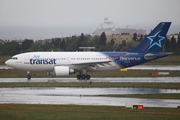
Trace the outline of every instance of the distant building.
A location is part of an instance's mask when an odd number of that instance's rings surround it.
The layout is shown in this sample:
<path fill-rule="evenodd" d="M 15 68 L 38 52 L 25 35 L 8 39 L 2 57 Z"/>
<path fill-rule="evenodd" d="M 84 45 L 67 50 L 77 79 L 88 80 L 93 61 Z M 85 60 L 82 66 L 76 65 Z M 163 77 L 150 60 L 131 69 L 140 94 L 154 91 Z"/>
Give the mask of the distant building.
<path fill-rule="evenodd" d="M 22 44 L 24 40 L 18 40 L 18 43 L 21 45 Z"/>
<path fill-rule="evenodd" d="M 5 41 L 0 39 L 0 43 L 3 44 L 5 43 Z"/>
<path fill-rule="evenodd" d="M 45 44 L 45 40 L 37 40 L 37 42 L 43 45 Z"/>
<path fill-rule="evenodd" d="M 173 35 L 176 40 L 177 43 L 178 39 L 178 35 L 180 34 L 177 33 L 173 34 L 167 35 L 167 37 L 171 42 L 171 37 L 172 39 Z"/>
<path fill-rule="evenodd" d="M 11 42 L 11 40 L 5 40 L 5 43 Z"/>
<path fill-rule="evenodd" d="M 101 27 L 100 29 L 96 28 L 98 29 L 91 34 L 96 35 L 101 35 L 103 31 L 104 32 L 105 32 L 106 35 L 113 35 L 111 34 L 121 35 L 125 33 L 126 34 L 128 33 L 130 35 L 134 35 L 132 34 L 137 33 L 137 35 L 142 35 L 140 34 L 144 35 L 146 34 L 146 30 L 140 29 L 135 29 L 129 28 L 131 27 L 127 25 L 126 28 L 115 28 L 115 26 L 116 24 L 112 22 L 108 21 L 108 18 L 104 18 L 104 23 L 101 24 L 100 23 Z"/>

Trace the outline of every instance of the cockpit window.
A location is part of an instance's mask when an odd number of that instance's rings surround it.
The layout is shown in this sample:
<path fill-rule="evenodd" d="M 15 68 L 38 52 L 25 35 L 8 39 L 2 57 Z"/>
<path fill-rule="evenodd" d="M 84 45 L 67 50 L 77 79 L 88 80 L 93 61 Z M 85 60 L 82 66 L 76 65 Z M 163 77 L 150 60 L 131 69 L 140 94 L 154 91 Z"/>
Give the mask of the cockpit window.
<path fill-rule="evenodd" d="M 12 57 L 11 59 L 15 60 L 19 59 L 17 57 Z"/>

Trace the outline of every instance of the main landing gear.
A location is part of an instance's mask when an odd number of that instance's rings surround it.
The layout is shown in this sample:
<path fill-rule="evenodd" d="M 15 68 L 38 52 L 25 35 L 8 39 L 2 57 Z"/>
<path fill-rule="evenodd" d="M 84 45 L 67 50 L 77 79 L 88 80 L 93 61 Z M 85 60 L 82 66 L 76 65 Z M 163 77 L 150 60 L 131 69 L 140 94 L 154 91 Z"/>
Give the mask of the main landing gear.
<path fill-rule="evenodd" d="M 79 80 L 80 79 L 88 79 L 89 80 L 90 79 L 90 75 L 85 74 L 87 73 L 87 70 L 85 69 L 81 69 L 83 70 L 78 72 L 81 73 L 77 75 L 77 79 Z M 83 75 L 82 73 L 83 71 Z"/>
<path fill-rule="evenodd" d="M 28 80 L 32 79 L 31 78 L 30 73 L 31 72 L 27 71 L 28 76 L 27 77 Z"/>
<path fill-rule="evenodd" d="M 89 80 L 90 79 L 90 75 L 78 74 L 77 77 L 78 81 L 80 79 L 88 79 Z"/>

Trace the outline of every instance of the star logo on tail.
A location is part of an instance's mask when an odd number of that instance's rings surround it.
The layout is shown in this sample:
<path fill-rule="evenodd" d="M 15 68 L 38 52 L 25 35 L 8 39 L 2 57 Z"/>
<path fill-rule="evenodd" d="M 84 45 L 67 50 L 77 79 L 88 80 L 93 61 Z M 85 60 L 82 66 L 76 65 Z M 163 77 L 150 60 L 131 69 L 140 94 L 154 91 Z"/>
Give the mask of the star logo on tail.
<path fill-rule="evenodd" d="M 160 33 L 162 30 L 158 32 L 154 35 L 147 37 L 151 42 L 150 41 L 150 45 L 146 51 L 147 51 L 152 48 L 152 47 L 156 45 L 160 47 L 161 49 L 162 43 L 161 45 L 161 41 L 165 39 L 165 37 L 161 36 L 160 37 Z"/>

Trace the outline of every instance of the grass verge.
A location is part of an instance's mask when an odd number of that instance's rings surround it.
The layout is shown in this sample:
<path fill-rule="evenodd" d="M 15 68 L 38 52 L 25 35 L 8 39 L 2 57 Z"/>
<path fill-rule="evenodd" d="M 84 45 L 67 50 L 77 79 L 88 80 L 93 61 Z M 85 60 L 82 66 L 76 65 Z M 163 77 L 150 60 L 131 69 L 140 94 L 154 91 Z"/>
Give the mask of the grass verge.
<path fill-rule="evenodd" d="M 104 82 L 95 82 L 91 84 L 88 82 L 77 83 L 77 82 L 70 83 L 66 83 L 62 82 L 64 83 L 59 82 L 47 83 L 49 82 L 43 83 L 25 83 L 21 82 L 23 83 L 0 83 L 0 88 L 5 88 L 22 87 L 68 87 L 85 88 L 150 88 L 167 89 L 178 89 L 176 90 L 180 89 L 180 83 L 137 83 L 139 82 L 135 83 L 112 83 L 106 82 L 108 83 Z"/>
<path fill-rule="evenodd" d="M 124 94 L 120 95 L 116 94 L 112 95 L 114 94 L 108 95 L 99 95 L 97 96 L 104 97 L 124 97 L 128 98 L 126 97 L 131 98 L 141 98 L 156 99 L 180 99 L 180 93 L 163 93 L 159 94 Z"/>
<path fill-rule="evenodd" d="M 122 71 L 116 70 L 118 71 L 101 72 L 87 73 L 88 74 L 92 76 L 90 77 L 175 77 L 180 76 L 180 71 L 176 71 L 160 70 L 134 70 Z M 27 76 L 27 72 L 13 69 L 6 70 L 2 70 L 1 68 L 0 73 L 0 78 L 26 78 Z M 45 72 L 31 72 L 31 77 L 34 78 L 59 78 L 57 77 L 51 76 L 47 76 L 47 73 Z M 155 76 L 147 74 L 149 73 L 155 73 L 157 72 L 169 72 L 169 75 L 157 75 Z M 77 74 L 80 74 L 78 73 L 74 74 L 73 74 L 66 77 L 62 77 L 65 78 L 72 77 L 76 78 Z"/>
<path fill-rule="evenodd" d="M 107 119 L 120 120 L 118 119 L 124 120 L 131 119 L 135 120 L 144 119 L 149 120 L 156 119 L 160 120 L 169 119 L 180 119 L 180 114 L 179 109 L 175 108 L 146 108 L 146 107 L 142 110 L 131 109 L 127 109 L 123 107 L 115 106 L 93 106 L 73 105 L 48 105 L 28 104 L 0 104 L 0 116 L 1 120 L 15 119 L 22 120 L 29 120 L 44 119 L 42 120 L 51 119 L 73 119 L 84 119 L 88 120 L 97 119 L 101 119 L 105 120 Z"/>

